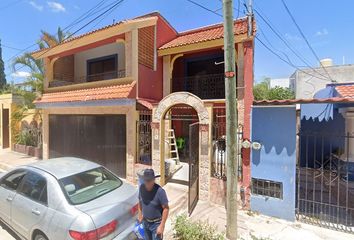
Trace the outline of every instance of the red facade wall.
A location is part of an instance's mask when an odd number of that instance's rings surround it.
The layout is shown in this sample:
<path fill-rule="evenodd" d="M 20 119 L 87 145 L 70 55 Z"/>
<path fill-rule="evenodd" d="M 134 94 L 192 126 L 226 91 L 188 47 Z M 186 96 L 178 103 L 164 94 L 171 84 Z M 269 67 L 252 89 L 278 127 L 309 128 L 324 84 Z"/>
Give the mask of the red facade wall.
<path fill-rule="evenodd" d="M 254 77 L 253 73 L 254 61 L 253 62 L 254 54 L 254 47 L 253 42 L 244 42 L 244 79 L 245 85 L 244 92 L 245 90 L 244 99 L 244 139 L 250 139 L 251 129 L 251 108 L 253 101 L 253 77 Z M 249 204 L 250 196 L 251 177 L 250 160 L 250 149 L 244 149 L 243 156 L 243 174 L 242 185 L 245 190 L 245 196 L 246 202 L 247 206 Z"/>
<path fill-rule="evenodd" d="M 163 61 L 162 57 L 157 57 L 157 62 L 156 71 L 145 66 L 139 63 L 139 68 L 138 73 L 139 77 L 138 86 L 138 98 L 150 99 L 155 100 L 161 100 L 163 96 Z M 157 37 L 156 44 L 157 49 L 164 44 L 170 41 L 177 36 L 176 32 L 163 18 L 159 16 L 156 27 L 156 39 Z"/>

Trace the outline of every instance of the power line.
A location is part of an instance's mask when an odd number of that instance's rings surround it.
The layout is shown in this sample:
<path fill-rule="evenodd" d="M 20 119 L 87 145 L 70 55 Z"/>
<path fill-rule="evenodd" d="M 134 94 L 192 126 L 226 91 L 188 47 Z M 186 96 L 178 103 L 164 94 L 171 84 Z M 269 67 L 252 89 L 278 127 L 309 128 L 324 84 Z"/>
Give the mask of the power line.
<path fill-rule="evenodd" d="M 320 59 L 312 47 L 305 35 L 296 21 L 294 17 L 288 7 L 284 0 L 281 0 L 283 4 L 283 5 L 293 22 L 300 33 L 302 37 L 305 41 L 311 51 L 316 58 L 320 65 L 324 70 L 328 76 L 331 80 L 333 82 L 335 82 L 335 80 L 333 80 L 327 70 L 322 64 Z"/>
<path fill-rule="evenodd" d="M 290 50 L 295 56 L 303 62 L 306 66 L 310 68 L 315 72 L 321 76 L 326 78 L 328 77 L 319 72 L 309 64 L 307 60 L 292 47 L 289 42 L 284 39 L 279 32 L 270 22 L 268 18 L 268 21 L 257 9 L 253 9 L 256 13 L 264 22 L 271 30 Z"/>
<path fill-rule="evenodd" d="M 305 71 L 304 71 L 297 66 L 295 65 L 290 61 L 288 61 L 283 58 L 278 54 L 270 48 L 258 38 L 257 34 L 256 36 L 255 36 L 258 41 L 260 41 L 263 46 L 276 56 L 281 60 L 299 71 L 316 78 L 324 80 L 328 80 L 329 79 L 319 77 L 312 74 L 308 73 Z M 198 4 L 195 5 L 199 6 L 204 9 L 216 15 L 220 16 L 220 15 L 216 13 L 212 10 Z M 311 68 L 312 70 L 316 71 L 315 69 Z M 192 0 L 188 0 L 186 1 L 190 1 Z M 193 0 L 192 2 L 194 3 Z"/>
<path fill-rule="evenodd" d="M 14 50 L 19 50 L 17 51 L 21 50 L 21 49 L 9 46 L 8 45 L 4 45 L 2 42 L 0 46 L 3 47 Z"/>
<path fill-rule="evenodd" d="M 320 79 L 328 81 L 328 79 L 327 78 L 323 78 L 316 76 L 301 69 L 297 66 L 290 62 L 289 62 L 278 54 L 268 46 L 256 35 L 255 38 L 269 51 L 274 55 L 287 64 L 301 72 L 310 76 Z"/>
<path fill-rule="evenodd" d="M 71 34 L 64 39 L 63 41 L 65 41 L 69 39 L 74 35 L 93 22 L 105 14 L 113 9 L 114 9 L 119 6 L 119 5 L 125 1 L 126 0 L 121 0 L 115 3 L 115 4 L 105 11 L 91 20 L 87 23 Z M 40 54 L 37 58 L 39 58 L 50 51 L 57 47 L 59 45 L 56 45 L 52 47 L 47 49 Z M 16 70 L 17 71 L 26 66 L 22 65 L 21 67 Z"/>
<path fill-rule="evenodd" d="M 86 12 L 76 19 L 70 24 L 64 28 L 63 27 L 63 31 L 72 29 L 72 27 L 83 21 L 93 15 L 101 11 L 106 8 L 101 8 L 94 12 L 92 11 L 100 7 L 106 0 L 101 0 L 100 2 L 91 8 Z M 38 46 L 38 42 L 35 43 L 21 50 L 7 60 L 6 62 L 9 63 L 14 59 L 21 54 L 25 52 L 33 47 Z M 110 3 L 108 6 L 112 5 L 112 3 Z M 55 35 L 56 37 L 58 33 L 56 33 Z"/>
<path fill-rule="evenodd" d="M 186 0 L 189 2 L 199 7 L 204 9 L 205 10 L 210 12 L 220 17 L 223 17 L 223 15 L 218 13 L 217 12 L 210 9 L 206 7 L 205 7 L 202 5 L 192 0 Z"/>

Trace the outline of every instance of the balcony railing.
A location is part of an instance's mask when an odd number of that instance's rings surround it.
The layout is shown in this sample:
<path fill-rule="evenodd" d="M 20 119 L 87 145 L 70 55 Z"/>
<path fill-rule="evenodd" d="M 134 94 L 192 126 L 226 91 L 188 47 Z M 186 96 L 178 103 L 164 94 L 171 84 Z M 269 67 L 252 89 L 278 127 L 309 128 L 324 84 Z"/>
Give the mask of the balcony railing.
<path fill-rule="evenodd" d="M 225 91 L 224 74 L 210 74 L 208 75 L 201 75 L 189 77 L 175 78 L 172 79 L 172 87 L 173 85 L 172 91 L 175 92 L 182 91 L 186 91 L 191 93 L 203 99 L 225 99 Z"/>
<path fill-rule="evenodd" d="M 126 77 L 125 70 L 121 70 L 117 71 L 114 71 L 97 74 L 93 74 L 79 77 L 76 77 L 70 74 L 54 74 L 54 78 L 52 82 L 49 83 L 49 87 L 57 87 L 71 85 L 89 82 L 99 81 L 113 79 L 122 78 Z"/>

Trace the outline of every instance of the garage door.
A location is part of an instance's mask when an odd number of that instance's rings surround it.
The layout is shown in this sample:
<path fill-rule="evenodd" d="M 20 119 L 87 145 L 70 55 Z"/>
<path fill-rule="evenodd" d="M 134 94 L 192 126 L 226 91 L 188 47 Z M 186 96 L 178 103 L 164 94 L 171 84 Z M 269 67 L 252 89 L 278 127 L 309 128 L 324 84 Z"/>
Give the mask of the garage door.
<path fill-rule="evenodd" d="M 82 158 L 99 163 L 112 171 L 122 178 L 126 178 L 126 119 L 125 115 L 49 115 L 49 157 L 53 158 L 57 157 L 70 156 Z"/>

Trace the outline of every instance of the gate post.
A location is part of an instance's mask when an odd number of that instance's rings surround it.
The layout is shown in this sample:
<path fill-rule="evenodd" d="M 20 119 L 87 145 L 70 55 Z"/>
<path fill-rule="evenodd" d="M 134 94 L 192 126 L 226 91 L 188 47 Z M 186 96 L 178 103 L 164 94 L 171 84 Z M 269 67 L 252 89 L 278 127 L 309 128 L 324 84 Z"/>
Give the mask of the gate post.
<path fill-rule="evenodd" d="M 210 154 L 209 147 L 209 125 L 211 124 L 200 124 L 199 135 L 200 133 L 200 144 L 199 149 L 200 149 L 199 153 L 200 157 L 199 164 L 199 185 L 200 183 L 199 192 L 199 196 L 200 200 L 204 200 L 205 201 L 209 200 L 210 186 L 210 169 L 209 152 Z"/>

